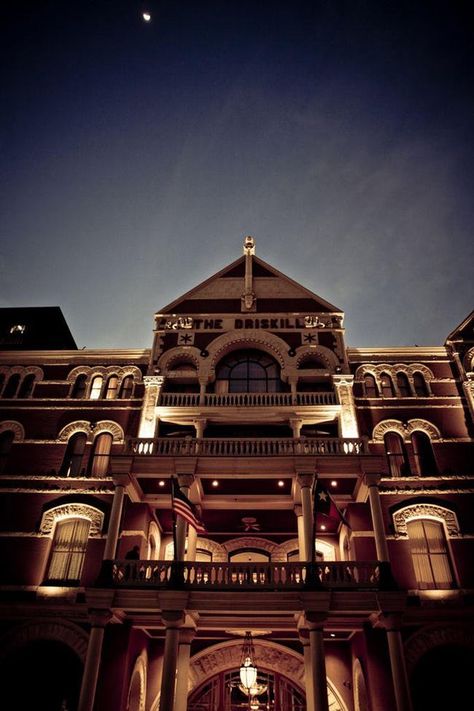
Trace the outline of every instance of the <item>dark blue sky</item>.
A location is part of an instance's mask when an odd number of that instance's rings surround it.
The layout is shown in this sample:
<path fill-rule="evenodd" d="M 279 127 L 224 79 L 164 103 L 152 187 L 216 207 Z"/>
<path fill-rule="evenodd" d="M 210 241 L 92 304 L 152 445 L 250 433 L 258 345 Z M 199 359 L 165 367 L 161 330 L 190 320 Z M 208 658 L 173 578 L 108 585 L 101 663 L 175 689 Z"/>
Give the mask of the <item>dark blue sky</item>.
<path fill-rule="evenodd" d="M 473 28 L 466 2 L 360 0 L 307 2 L 169 0 L 149 3 L 154 20 L 148 25 L 139 18 L 143 4 L 132 0 L 29 0 L 13 3 L 2 14 L 2 81 L 0 306 L 60 305 L 80 347 L 149 347 L 154 312 L 240 255 L 244 234 L 255 236 L 258 256 L 346 311 L 347 340 L 350 345 L 440 344 L 473 307 L 474 143 Z"/>

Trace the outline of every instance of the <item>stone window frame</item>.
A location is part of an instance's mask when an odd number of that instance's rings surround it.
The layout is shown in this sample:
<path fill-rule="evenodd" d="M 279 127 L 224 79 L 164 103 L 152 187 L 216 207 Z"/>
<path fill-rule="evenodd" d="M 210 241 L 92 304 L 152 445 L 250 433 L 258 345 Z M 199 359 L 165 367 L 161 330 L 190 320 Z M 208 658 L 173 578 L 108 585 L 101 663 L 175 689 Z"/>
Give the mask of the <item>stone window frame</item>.
<path fill-rule="evenodd" d="M 91 383 L 96 376 L 101 376 L 103 380 L 101 387 L 100 400 L 106 400 L 105 396 L 107 388 L 107 383 L 110 377 L 114 375 L 118 376 L 117 391 L 117 397 L 113 399 L 119 399 L 119 396 L 123 381 L 127 376 L 132 376 L 133 380 L 133 389 L 131 397 L 133 398 L 136 384 L 142 382 L 142 374 L 139 368 L 135 366 L 122 367 L 116 366 L 77 366 L 70 371 L 67 377 L 67 381 L 70 385 L 67 397 L 74 400 L 86 400 L 90 399 Z M 85 388 L 86 386 L 85 395 L 81 398 L 75 398 L 72 396 L 77 378 L 81 375 L 86 375 Z"/>
<path fill-rule="evenodd" d="M 36 383 L 41 382 L 44 378 L 44 373 L 42 369 L 36 366 L 11 366 L 13 367 L 5 366 L 0 366 L 0 373 L 6 377 L 0 389 L 0 398 L 2 398 L 4 390 L 7 385 L 9 380 L 12 375 L 19 375 L 20 377 L 15 393 L 10 399 L 30 399 L 33 397 L 33 393 Z M 24 379 L 30 375 L 34 375 L 35 377 L 32 389 L 29 395 L 25 398 L 18 398 L 18 393 L 20 392 Z"/>
<path fill-rule="evenodd" d="M 101 538 L 105 516 L 101 510 L 94 506 L 87 504 L 74 502 L 62 504 L 54 506 L 54 501 L 52 506 L 43 512 L 39 528 L 40 533 L 53 539 L 56 522 L 74 518 L 80 518 L 88 520 L 90 523 L 89 538 Z"/>
<path fill-rule="evenodd" d="M 404 399 L 400 394 L 397 378 L 398 373 L 403 373 L 407 377 L 410 389 L 410 397 L 416 398 L 429 397 L 433 396 L 431 382 L 434 378 L 434 375 L 428 367 L 420 363 L 416 363 L 408 365 L 402 363 L 392 364 L 385 363 L 381 364 L 368 364 L 359 366 L 356 371 L 355 378 L 355 382 L 361 383 L 364 390 L 364 396 L 365 398 L 364 377 L 366 374 L 370 374 L 374 377 L 378 391 L 377 397 L 383 399 L 392 399 L 392 398 L 382 396 L 381 377 L 384 372 L 391 377 L 394 393 L 393 398 Z M 427 392 L 426 396 L 417 395 L 415 391 L 414 380 L 415 373 L 421 374 L 425 381 Z"/>
<path fill-rule="evenodd" d="M 394 523 L 395 536 L 399 538 L 408 538 L 407 527 L 407 523 L 412 520 L 429 519 L 443 524 L 445 531 L 446 539 L 456 539 L 461 537 L 461 533 L 459 524 L 456 513 L 451 509 L 444 505 L 434 502 L 427 502 L 423 503 L 411 503 L 403 507 L 392 513 L 393 525 Z"/>
<path fill-rule="evenodd" d="M 390 431 L 399 433 L 405 443 L 411 444 L 411 435 L 416 431 L 422 431 L 426 433 L 432 442 L 442 442 L 443 440 L 440 430 L 432 423 L 426 420 L 419 418 L 412 418 L 405 423 L 396 419 L 391 419 L 383 420 L 376 425 L 373 429 L 371 443 L 383 443 L 385 434 Z"/>
<path fill-rule="evenodd" d="M 25 430 L 23 425 L 19 422 L 15 420 L 4 420 L 0 422 L 0 434 L 6 431 L 12 431 L 14 435 L 13 442 L 22 442 L 25 438 Z"/>
<path fill-rule="evenodd" d="M 56 439 L 56 443 L 67 443 L 72 436 L 78 432 L 84 432 L 87 436 L 87 443 L 92 444 L 97 436 L 103 432 L 107 432 L 111 434 L 113 438 L 113 444 L 123 444 L 125 435 L 121 426 L 116 422 L 109 420 L 103 420 L 96 422 L 93 428 L 89 421 L 83 420 L 78 420 L 67 424 L 60 431 Z"/>

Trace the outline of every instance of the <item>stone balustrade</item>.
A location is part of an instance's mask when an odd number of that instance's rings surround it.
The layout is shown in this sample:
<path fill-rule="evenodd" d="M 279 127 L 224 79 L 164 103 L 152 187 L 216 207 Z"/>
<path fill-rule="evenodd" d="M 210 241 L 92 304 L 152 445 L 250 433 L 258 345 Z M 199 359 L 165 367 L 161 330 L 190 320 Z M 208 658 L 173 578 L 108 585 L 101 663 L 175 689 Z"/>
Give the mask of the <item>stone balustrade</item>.
<path fill-rule="evenodd" d="M 334 392 L 304 392 L 293 394 L 289 392 L 237 393 L 206 393 L 201 397 L 199 393 L 181 393 L 165 392 L 160 394 L 158 405 L 165 407 L 195 407 L 199 406 L 210 407 L 255 407 L 296 406 L 336 405 L 336 398 Z"/>

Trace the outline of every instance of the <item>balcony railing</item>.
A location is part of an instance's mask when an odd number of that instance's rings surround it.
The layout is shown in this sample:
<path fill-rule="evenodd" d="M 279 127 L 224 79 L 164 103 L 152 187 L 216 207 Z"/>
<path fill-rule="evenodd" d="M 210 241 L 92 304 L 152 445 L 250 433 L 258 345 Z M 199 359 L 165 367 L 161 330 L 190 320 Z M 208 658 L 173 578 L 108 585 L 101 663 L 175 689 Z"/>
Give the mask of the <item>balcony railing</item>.
<path fill-rule="evenodd" d="M 146 456 L 254 456 L 258 457 L 279 456 L 294 456 L 309 455 L 313 456 L 330 455 L 359 455 L 368 453 L 368 447 L 366 438 L 265 438 L 207 438 L 197 439 L 189 437 L 187 438 L 127 438 L 125 445 L 125 453 Z"/>
<path fill-rule="evenodd" d="M 293 394 L 288 392 L 248 393 L 206 393 L 201 397 L 199 393 L 175 393 L 169 392 L 160 394 L 158 405 L 168 407 L 192 407 L 200 405 L 206 407 L 258 407 L 281 406 L 302 406 L 333 405 L 337 404 L 334 392 L 304 392 Z"/>
<path fill-rule="evenodd" d="M 183 587 L 199 590 L 275 590 L 279 591 L 299 589 L 310 586 L 331 589 L 378 589 L 390 586 L 390 571 L 389 564 L 378 561 L 360 562 L 327 562 L 311 564 L 303 562 L 283 563 L 254 563 L 248 564 L 181 562 L 142 560 L 114 560 L 111 573 L 102 577 L 101 584 L 109 583 L 113 586 L 147 588 Z"/>

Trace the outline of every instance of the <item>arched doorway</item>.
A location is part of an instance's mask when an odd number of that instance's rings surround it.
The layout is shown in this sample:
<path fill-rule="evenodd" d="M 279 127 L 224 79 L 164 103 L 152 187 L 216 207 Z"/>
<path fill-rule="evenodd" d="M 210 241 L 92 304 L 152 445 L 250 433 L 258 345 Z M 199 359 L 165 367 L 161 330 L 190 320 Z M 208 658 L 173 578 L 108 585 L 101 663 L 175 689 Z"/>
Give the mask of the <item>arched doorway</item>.
<path fill-rule="evenodd" d="M 13 649 L 2 661 L 0 672 L 2 679 L 2 697 L 4 708 L 19 711 L 76 711 L 79 697 L 83 669 L 81 660 L 71 648 L 58 640 L 48 639 L 35 639 L 27 642 Z"/>
<path fill-rule="evenodd" d="M 474 649 L 460 644 L 445 644 L 430 649 L 419 659 L 411 674 L 411 686 L 414 711 L 445 711 L 449 709 L 462 709 L 469 705 L 469 699 L 472 695 L 471 684 L 472 671 L 474 667 Z"/>

